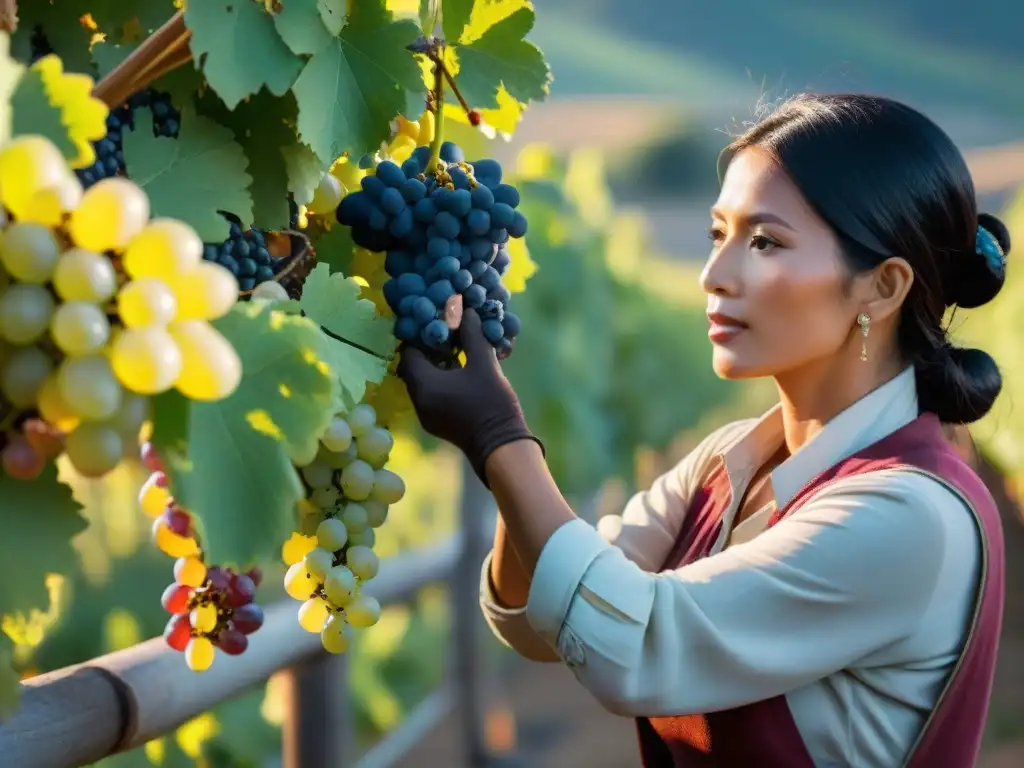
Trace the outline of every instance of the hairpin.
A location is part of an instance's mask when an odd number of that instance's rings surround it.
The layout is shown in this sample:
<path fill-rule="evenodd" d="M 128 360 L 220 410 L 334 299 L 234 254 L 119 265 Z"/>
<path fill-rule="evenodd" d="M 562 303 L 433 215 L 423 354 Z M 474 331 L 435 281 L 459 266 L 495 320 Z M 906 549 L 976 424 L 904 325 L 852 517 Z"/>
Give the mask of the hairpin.
<path fill-rule="evenodd" d="M 976 237 L 976 253 L 984 257 L 991 270 L 995 272 L 1000 272 L 1005 268 L 1006 258 L 1003 250 L 995 236 L 983 226 L 979 225 Z"/>

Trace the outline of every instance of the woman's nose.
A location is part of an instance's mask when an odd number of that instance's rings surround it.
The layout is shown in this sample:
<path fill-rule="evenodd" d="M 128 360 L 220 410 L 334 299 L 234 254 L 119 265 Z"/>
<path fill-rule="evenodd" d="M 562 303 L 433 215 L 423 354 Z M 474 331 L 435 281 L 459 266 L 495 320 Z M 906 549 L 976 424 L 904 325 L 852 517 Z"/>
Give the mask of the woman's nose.
<path fill-rule="evenodd" d="M 739 294 L 740 286 L 740 273 L 737 255 L 732 252 L 727 242 L 720 247 L 712 251 L 703 268 L 700 277 L 700 284 L 705 293 L 710 295 L 729 296 L 735 296 Z"/>

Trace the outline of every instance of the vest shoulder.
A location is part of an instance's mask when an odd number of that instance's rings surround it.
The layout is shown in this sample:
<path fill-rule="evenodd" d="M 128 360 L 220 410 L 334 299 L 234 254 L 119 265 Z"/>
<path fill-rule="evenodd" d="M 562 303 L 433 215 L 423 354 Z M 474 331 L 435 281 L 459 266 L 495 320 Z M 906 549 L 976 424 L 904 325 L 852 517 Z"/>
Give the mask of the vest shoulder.
<path fill-rule="evenodd" d="M 684 461 L 689 467 L 696 479 L 700 482 L 706 481 L 712 469 L 715 465 L 715 458 L 729 449 L 745 437 L 759 421 L 757 418 L 748 418 L 731 422 L 714 430 L 698 444 Z"/>

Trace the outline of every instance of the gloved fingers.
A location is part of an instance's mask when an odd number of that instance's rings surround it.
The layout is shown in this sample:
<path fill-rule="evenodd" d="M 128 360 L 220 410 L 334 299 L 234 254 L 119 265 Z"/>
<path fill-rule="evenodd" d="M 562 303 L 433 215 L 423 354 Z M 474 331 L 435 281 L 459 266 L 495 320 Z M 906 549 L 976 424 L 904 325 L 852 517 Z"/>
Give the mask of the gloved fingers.
<path fill-rule="evenodd" d="M 406 384 L 411 397 L 415 400 L 423 387 L 431 382 L 441 373 L 431 361 L 417 348 L 403 346 L 400 351 L 400 360 L 395 372 Z"/>
<path fill-rule="evenodd" d="M 467 308 L 463 314 L 460 330 L 460 342 L 466 354 L 467 362 L 467 367 L 473 367 L 489 364 L 495 360 L 494 349 L 484 336 L 482 330 L 482 322 L 478 314 L 475 310 Z"/>

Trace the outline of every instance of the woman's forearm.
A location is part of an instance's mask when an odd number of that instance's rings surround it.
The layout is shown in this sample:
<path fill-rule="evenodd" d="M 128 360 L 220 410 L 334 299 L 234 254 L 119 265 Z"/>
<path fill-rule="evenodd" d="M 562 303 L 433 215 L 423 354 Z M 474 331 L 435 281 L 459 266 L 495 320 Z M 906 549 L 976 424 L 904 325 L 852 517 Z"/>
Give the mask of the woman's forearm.
<path fill-rule="evenodd" d="M 490 568 L 490 578 L 494 595 L 503 608 L 519 608 L 525 606 L 528 599 L 531 580 L 530 575 L 525 571 L 513 546 L 505 525 L 503 517 L 500 513 L 497 518 Z"/>
<path fill-rule="evenodd" d="M 524 605 L 528 595 L 530 579 L 545 544 L 560 527 L 576 517 L 556 486 L 537 443 L 531 440 L 519 440 L 502 446 L 488 457 L 485 469 L 488 481 L 501 514 L 495 539 L 495 554 L 500 556 L 500 562 L 492 564 L 492 576 L 499 599 L 516 601 L 509 604 Z M 508 588 L 508 596 L 501 594 L 502 584 Z"/>

